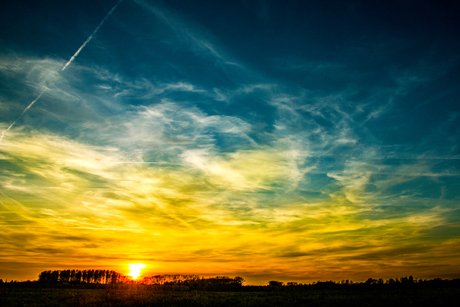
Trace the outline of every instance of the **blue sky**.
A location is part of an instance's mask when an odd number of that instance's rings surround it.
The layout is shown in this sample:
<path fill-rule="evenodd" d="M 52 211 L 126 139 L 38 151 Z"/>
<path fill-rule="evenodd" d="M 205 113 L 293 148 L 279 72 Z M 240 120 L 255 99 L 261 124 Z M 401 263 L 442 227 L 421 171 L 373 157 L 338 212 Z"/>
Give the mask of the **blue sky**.
<path fill-rule="evenodd" d="M 0 130 L 4 133 L 0 145 L 0 221 L 5 232 L 0 241 L 0 278 L 34 279 L 41 270 L 98 267 L 124 272 L 130 262 L 146 263 L 145 274 L 180 273 L 244 276 L 249 283 L 264 283 L 270 279 L 297 281 L 354 279 L 363 281 L 369 277 L 433 276 L 458 277 L 460 225 L 460 148 L 460 107 L 458 102 L 460 69 L 459 4 L 428 1 L 263 1 L 163 1 L 137 0 L 57 1 L 12 1 L 0 4 Z"/>

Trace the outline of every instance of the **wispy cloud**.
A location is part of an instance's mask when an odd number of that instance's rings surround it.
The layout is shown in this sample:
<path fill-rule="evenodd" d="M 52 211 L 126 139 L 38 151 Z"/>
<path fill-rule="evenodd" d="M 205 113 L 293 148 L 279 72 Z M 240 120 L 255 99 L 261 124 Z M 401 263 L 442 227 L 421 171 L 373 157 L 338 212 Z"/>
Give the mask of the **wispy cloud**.
<path fill-rule="evenodd" d="M 231 59 L 227 54 L 213 43 L 210 38 L 211 35 L 203 35 L 204 30 L 200 30 L 199 26 L 195 25 L 190 21 L 186 22 L 185 18 L 181 18 L 175 13 L 150 2 L 143 0 L 136 0 L 136 2 L 144 8 L 147 9 L 168 26 L 179 39 L 183 42 L 187 42 L 192 49 L 199 54 L 203 54 L 207 56 L 210 56 L 216 60 L 218 60 L 223 64 L 237 67 L 240 66 L 236 61 Z"/>
<path fill-rule="evenodd" d="M 73 61 L 79 54 L 87 44 L 91 41 L 93 37 L 98 31 L 113 12 L 123 0 L 120 0 L 111 10 L 104 18 L 87 39 L 80 47 L 64 66 L 62 67 L 61 71 L 64 71 Z M 39 93 L 39 94 L 22 112 L 17 119 L 10 124 L 7 129 L 2 132 L 0 136 L 0 142 L 1 142 L 5 134 L 14 126 L 18 119 L 24 115 L 42 96 L 45 92 L 45 90 L 44 90 Z"/>

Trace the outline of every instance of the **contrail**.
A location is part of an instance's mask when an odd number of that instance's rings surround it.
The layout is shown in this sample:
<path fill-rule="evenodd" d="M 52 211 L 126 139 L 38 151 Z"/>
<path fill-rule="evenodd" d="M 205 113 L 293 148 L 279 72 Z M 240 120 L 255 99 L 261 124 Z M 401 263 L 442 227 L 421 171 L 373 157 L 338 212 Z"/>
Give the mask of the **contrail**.
<path fill-rule="evenodd" d="M 22 116 L 35 102 L 39 100 L 45 91 L 46 90 L 44 90 L 24 109 L 20 116 Z"/>
<path fill-rule="evenodd" d="M 101 22 L 95 29 L 87 39 L 80 47 L 75 53 L 63 67 L 61 71 L 64 71 L 67 67 L 67 66 L 71 64 L 72 62 L 78 55 L 81 51 L 86 45 L 86 44 L 90 42 L 94 35 L 95 35 L 105 22 L 110 16 L 117 7 L 123 0 L 120 0 L 111 10 L 105 17 Z"/>
<path fill-rule="evenodd" d="M 35 102 L 39 100 L 45 91 L 44 89 L 31 103 L 30 103 L 16 119 L 5 131 L 3 131 L 0 137 L 0 142 L 1 142 L 3 138 L 6 133 L 7 132 L 11 129 L 16 122 Z"/>
<path fill-rule="evenodd" d="M 69 66 L 82 50 L 91 40 L 98 31 L 123 0 L 119 0 L 119 1 L 109 12 L 86 40 L 75 53 L 68 61 L 63 67 L 61 70 L 61 72 L 63 71 Z M 46 90 L 43 90 L 23 111 L 9 127 L 1 133 L 0 138 L 0 144 L 4 136 L 14 125 L 19 118 L 31 107 L 39 100 Z"/>

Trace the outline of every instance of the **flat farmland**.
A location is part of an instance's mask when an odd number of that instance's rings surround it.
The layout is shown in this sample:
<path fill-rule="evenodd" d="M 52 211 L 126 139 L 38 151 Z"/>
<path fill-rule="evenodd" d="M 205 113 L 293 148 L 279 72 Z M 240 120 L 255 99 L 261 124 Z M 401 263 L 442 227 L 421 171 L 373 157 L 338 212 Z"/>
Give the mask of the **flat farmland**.
<path fill-rule="evenodd" d="M 248 291 L 228 292 L 160 289 L 144 286 L 133 286 L 131 287 L 86 289 L 72 288 L 0 288 L 0 306 L 93 306 L 97 307 L 112 306 L 374 306 L 448 306 L 460 301 L 460 289 L 456 288 L 428 289 L 399 289 L 337 290 L 275 291 Z"/>

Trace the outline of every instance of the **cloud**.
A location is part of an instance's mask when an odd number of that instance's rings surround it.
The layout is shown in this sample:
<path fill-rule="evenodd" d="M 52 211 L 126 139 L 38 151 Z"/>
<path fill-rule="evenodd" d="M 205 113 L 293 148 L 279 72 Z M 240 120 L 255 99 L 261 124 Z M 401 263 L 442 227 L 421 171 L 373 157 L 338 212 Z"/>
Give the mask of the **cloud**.
<path fill-rule="evenodd" d="M 211 155 L 207 151 L 199 150 L 193 150 L 187 151 L 182 154 L 183 161 L 204 172 L 212 184 L 229 188 L 233 190 L 243 190 L 256 191 L 260 189 L 273 189 L 277 186 L 283 186 L 285 180 L 289 177 L 290 167 L 289 162 L 282 152 L 261 149 L 261 150 L 238 151 L 237 153 L 228 154 L 226 157 Z"/>
<path fill-rule="evenodd" d="M 140 80 L 136 80 L 133 82 L 125 82 L 123 89 L 114 96 L 124 98 L 125 97 L 132 98 L 136 97 L 139 99 L 150 99 L 171 93 L 179 92 L 198 93 L 207 94 L 206 90 L 198 88 L 192 84 L 183 81 L 168 83 L 164 83 L 160 82 L 156 84 L 151 84 L 153 83 L 146 79 L 142 79 Z M 110 86 L 104 89 L 112 89 Z"/>
<path fill-rule="evenodd" d="M 230 59 L 230 58 L 227 54 L 210 41 L 212 40 L 207 37 L 211 36 L 203 33 L 206 30 L 201 29 L 190 21 L 186 21 L 184 17 L 179 17 L 178 14 L 148 2 L 143 0 L 136 0 L 136 3 L 147 9 L 169 27 L 176 36 L 180 42 L 187 42 L 192 50 L 199 55 L 206 55 L 218 60 L 223 64 L 236 67 L 240 65 L 235 61 Z"/>
<path fill-rule="evenodd" d="M 301 278 L 309 278 L 318 267 L 332 278 L 339 267 L 350 261 L 348 273 L 360 264 L 376 273 L 376 266 L 370 264 L 371 258 L 383 264 L 406 246 L 402 239 L 423 240 L 426 227 L 435 223 L 440 230 L 445 226 L 446 207 L 430 207 L 394 217 L 386 206 L 393 200 L 381 197 L 381 192 L 365 192 L 365 186 L 371 182 L 384 190 L 383 186 L 397 184 L 389 178 L 374 179 L 372 173 L 385 170 L 373 160 L 349 162 L 341 173 L 329 174 L 334 178 L 331 196 L 316 200 L 301 198 L 292 187 L 305 188 L 304 177 L 323 170 L 322 164 L 316 164 L 316 169 L 305 168 L 311 155 L 300 150 L 302 143 L 283 141 L 272 147 L 258 147 L 222 154 L 212 143 L 202 148 L 175 143 L 169 154 L 175 163 L 136 163 L 141 156 L 122 150 L 113 143 L 103 146 L 86 144 L 57 135 L 12 130 L 13 136 L 5 140 L 2 149 L 2 206 L 6 210 L 2 218 L 8 230 L 2 240 L 3 257 L 12 254 L 28 257 L 46 257 L 58 260 L 65 252 L 67 259 L 91 259 L 103 248 L 106 257 L 99 263 L 115 263 L 124 258 L 130 259 L 130 251 L 135 251 L 137 259 L 151 259 L 151 253 L 158 255 L 152 263 L 161 263 L 165 272 L 173 268 L 166 263 L 173 263 L 186 272 L 194 271 L 185 263 L 208 264 L 201 272 L 218 269 L 220 261 L 232 262 L 239 269 L 256 275 L 269 268 Z M 177 133 L 196 141 L 201 132 L 211 127 L 225 131 L 237 123 L 230 119 L 209 117 L 193 108 L 181 109 L 171 102 L 149 107 L 141 107 L 126 118 L 141 124 L 151 117 L 154 129 L 139 130 L 147 135 L 148 131 L 183 129 Z M 27 248 L 7 238 L 39 233 L 41 238 L 29 241 Z M 414 271 L 421 262 L 416 254 L 433 255 L 434 249 L 411 251 Z M 159 143 L 149 151 L 163 150 L 168 136 L 160 133 L 150 139 Z M 213 252 L 196 259 L 196 254 L 204 246 L 213 246 Z M 366 218 L 366 213 L 379 209 L 379 219 Z M 407 166 L 396 166 L 387 172 L 407 172 Z M 309 265 L 298 271 L 298 261 L 308 261 Z M 259 269 L 250 267 L 254 260 L 264 264 Z M 411 170 L 428 172 L 416 163 Z M 277 256 L 291 259 L 285 263 L 274 260 Z M 392 273 L 401 270 L 403 264 L 393 266 Z M 447 258 L 443 263 L 449 266 L 453 258 Z M 92 242 L 92 246 L 81 244 L 86 240 Z M 398 205 L 409 204 L 410 197 Z M 30 225 L 23 229 L 14 225 Z M 112 135 L 117 136 L 120 131 L 114 130 Z M 389 245 L 396 247 L 385 252 Z M 72 240 L 72 236 L 85 239 Z M 188 122 L 194 129 L 185 127 Z"/>

